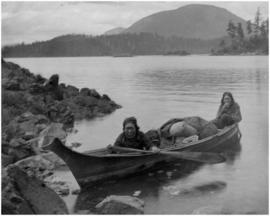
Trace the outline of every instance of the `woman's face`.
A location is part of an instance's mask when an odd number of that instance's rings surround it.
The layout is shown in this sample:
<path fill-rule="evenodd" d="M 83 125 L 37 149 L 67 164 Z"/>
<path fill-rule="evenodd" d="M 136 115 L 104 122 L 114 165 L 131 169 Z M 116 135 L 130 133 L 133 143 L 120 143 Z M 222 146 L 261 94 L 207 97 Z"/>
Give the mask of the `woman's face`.
<path fill-rule="evenodd" d="M 124 132 L 126 137 L 129 138 L 134 138 L 136 134 L 136 128 L 134 124 L 130 122 L 131 123 L 127 123 L 124 128 Z"/>
<path fill-rule="evenodd" d="M 223 100 L 224 104 L 231 104 L 232 100 L 230 96 L 229 95 L 225 95 Z"/>

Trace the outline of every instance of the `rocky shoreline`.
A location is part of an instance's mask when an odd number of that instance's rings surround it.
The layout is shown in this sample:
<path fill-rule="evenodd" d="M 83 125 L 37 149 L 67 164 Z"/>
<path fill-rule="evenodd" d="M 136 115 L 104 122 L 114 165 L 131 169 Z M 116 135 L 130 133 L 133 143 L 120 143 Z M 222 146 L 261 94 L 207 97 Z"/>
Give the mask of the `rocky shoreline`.
<path fill-rule="evenodd" d="M 59 76 L 56 74 L 47 79 L 39 75 L 35 75 L 28 70 L 16 64 L 2 60 L 2 166 L 2 214 L 69 214 L 67 206 L 61 197 L 70 193 L 69 189 L 65 183 L 54 179 L 53 175 L 56 169 L 66 164 L 53 153 L 43 150 L 42 146 L 50 141 L 50 137 L 59 137 L 64 143 L 68 133 L 73 130 L 74 120 L 89 119 L 111 113 L 121 107 L 110 99 L 108 95 L 101 95 L 94 89 L 85 88 L 79 89 L 74 86 L 59 83 Z M 72 194 L 80 193 L 78 189 L 77 191 L 72 191 Z M 100 212 L 105 213 L 104 208 L 101 208 Z M 76 142 L 71 148 L 78 146 Z"/>

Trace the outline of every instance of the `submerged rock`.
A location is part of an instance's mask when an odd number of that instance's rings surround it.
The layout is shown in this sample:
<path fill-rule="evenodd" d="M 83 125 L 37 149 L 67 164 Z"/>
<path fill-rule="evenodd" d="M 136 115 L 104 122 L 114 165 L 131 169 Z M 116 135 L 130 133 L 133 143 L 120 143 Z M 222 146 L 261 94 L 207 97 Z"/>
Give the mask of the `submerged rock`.
<path fill-rule="evenodd" d="M 212 182 L 196 186 L 194 186 L 190 188 L 181 188 L 176 186 L 170 185 L 172 186 L 164 186 L 163 189 L 164 190 L 168 191 L 169 193 L 170 194 L 174 196 L 180 195 L 197 196 L 202 195 L 206 193 L 211 193 L 220 191 L 224 189 L 227 185 L 225 182 L 219 181 L 216 181 Z"/>
<path fill-rule="evenodd" d="M 208 206 L 204 206 L 194 210 L 191 214 L 207 215 L 212 214 L 218 215 L 223 214 L 222 210 L 222 206 L 220 205 L 210 205 Z"/>
<path fill-rule="evenodd" d="M 102 202 L 97 205 L 96 206 L 97 212 L 101 214 L 143 214 L 144 212 L 144 203 L 142 200 L 135 197 L 125 196 L 121 196 L 111 195 L 103 200 Z"/>
<path fill-rule="evenodd" d="M 216 192 L 224 189 L 227 185 L 225 182 L 221 181 L 215 181 L 208 183 L 192 187 L 193 188 L 181 190 L 181 194 L 186 195 L 196 195 L 200 194 Z"/>

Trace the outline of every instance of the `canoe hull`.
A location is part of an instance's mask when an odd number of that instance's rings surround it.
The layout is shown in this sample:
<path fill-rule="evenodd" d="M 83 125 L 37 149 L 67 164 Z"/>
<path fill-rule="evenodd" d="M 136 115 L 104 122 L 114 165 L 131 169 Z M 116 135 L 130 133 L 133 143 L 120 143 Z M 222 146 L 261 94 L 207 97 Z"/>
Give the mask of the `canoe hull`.
<path fill-rule="evenodd" d="M 146 170 L 161 162 L 169 162 L 177 159 L 172 157 L 155 153 L 137 154 L 125 154 L 122 156 L 110 155 L 105 148 L 87 152 L 88 153 L 80 153 L 73 151 L 62 144 L 60 140 L 56 139 L 44 148 L 54 152 L 65 161 L 67 165 L 70 169 L 80 186 L 83 187 L 92 183 L 112 178 L 118 178 Z M 238 142 L 239 142 L 239 130 L 237 125 L 234 125 L 227 128 L 223 131 L 215 135 L 199 141 L 181 146 L 182 147 L 172 147 L 165 150 L 174 151 L 189 151 L 212 152 L 222 152 L 224 148 L 228 148 Z M 107 153 L 106 157 L 101 156 L 105 153 Z"/>

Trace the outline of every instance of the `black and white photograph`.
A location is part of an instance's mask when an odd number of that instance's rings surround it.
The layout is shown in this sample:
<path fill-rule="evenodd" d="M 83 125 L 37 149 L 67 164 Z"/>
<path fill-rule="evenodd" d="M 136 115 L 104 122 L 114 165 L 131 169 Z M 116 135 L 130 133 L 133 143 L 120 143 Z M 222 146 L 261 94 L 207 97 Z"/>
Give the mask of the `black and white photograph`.
<path fill-rule="evenodd" d="M 90 1 L 5 1 L 1 0 L 1 113 L 2 138 L 1 177 L 2 185 L 1 214 L 8 215 L 13 214 L 120 215 L 132 215 L 136 214 L 157 215 L 269 215 L 269 1 Z"/>

